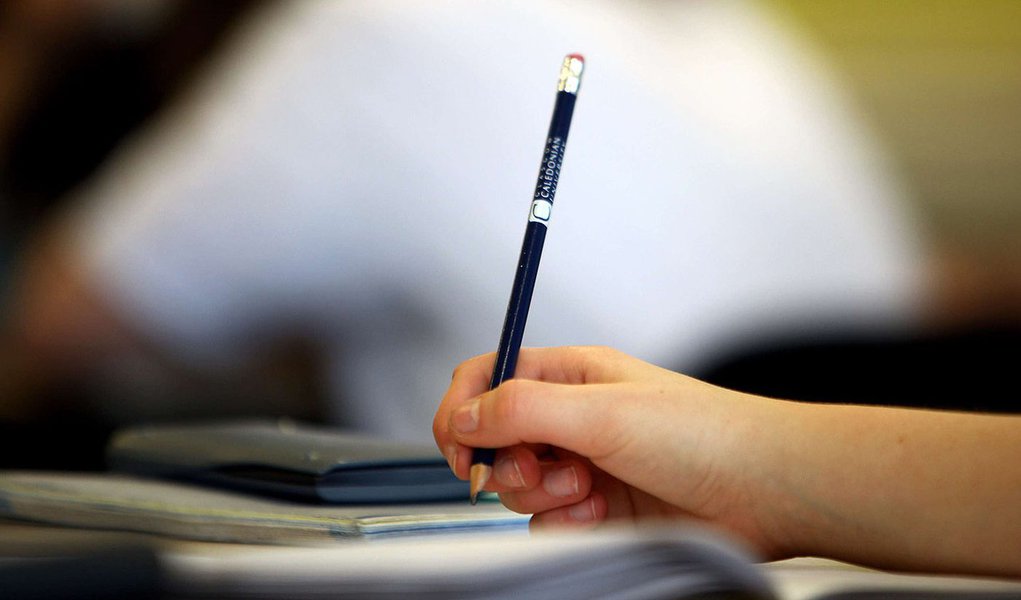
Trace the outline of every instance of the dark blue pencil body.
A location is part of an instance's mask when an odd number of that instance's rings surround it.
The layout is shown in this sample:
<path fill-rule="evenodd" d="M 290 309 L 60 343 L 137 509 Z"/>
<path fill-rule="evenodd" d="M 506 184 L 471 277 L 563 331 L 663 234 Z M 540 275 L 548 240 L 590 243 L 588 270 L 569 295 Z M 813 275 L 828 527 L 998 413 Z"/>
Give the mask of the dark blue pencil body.
<path fill-rule="evenodd" d="M 491 390 L 514 375 L 518 353 L 520 348 L 547 230 L 547 222 L 552 214 L 545 209 L 551 209 L 558 181 L 576 96 L 566 92 L 559 92 L 548 136 L 519 259 L 507 312 L 498 348 L 497 359 L 490 385 Z"/>
<path fill-rule="evenodd" d="M 525 327 L 557 186 L 578 89 L 583 60 L 579 55 L 570 55 L 564 60 L 554 108 L 515 276 L 497 353 L 490 389 L 494 389 L 514 375 Z M 495 454 L 495 449 L 476 448 L 472 456 L 472 502 L 488 478 Z"/>

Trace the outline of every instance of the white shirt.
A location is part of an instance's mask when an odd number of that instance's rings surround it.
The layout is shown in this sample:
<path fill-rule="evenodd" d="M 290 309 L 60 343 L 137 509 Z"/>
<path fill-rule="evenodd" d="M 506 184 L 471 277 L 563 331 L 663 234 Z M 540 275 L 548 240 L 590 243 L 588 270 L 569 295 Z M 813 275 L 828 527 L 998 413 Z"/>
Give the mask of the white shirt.
<path fill-rule="evenodd" d="M 408 439 L 430 440 L 430 421 L 456 363 L 496 349 L 554 99 L 559 63 L 566 53 L 581 52 L 587 61 L 525 336 L 525 345 L 607 344 L 663 366 L 684 368 L 755 332 L 830 324 L 865 326 L 900 324 L 910 320 L 919 287 L 918 246 L 895 185 L 834 84 L 790 34 L 753 5 L 734 2 L 410 2 L 359 0 L 283 3 L 253 18 L 207 71 L 191 95 L 126 148 L 83 194 L 77 228 L 82 257 L 113 302 L 137 328 L 185 360 L 233 360 L 286 327 L 298 327 L 330 349 L 337 422 Z"/>

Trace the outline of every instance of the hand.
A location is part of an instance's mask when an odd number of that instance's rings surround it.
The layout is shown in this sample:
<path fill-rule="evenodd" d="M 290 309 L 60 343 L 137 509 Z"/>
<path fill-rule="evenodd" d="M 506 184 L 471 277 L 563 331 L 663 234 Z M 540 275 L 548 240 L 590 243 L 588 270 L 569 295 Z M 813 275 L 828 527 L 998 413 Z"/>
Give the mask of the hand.
<path fill-rule="evenodd" d="M 488 488 L 513 510 L 533 514 L 533 525 L 591 525 L 605 520 L 692 517 L 711 522 L 747 541 L 767 560 L 801 554 L 822 556 L 884 568 L 1021 576 L 1021 485 L 1021 417 L 843 405 L 814 405 L 764 398 L 718 388 L 604 348 L 553 348 L 522 350 L 515 378 L 487 392 L 494 355 L 479 356 L 460 365 L 434 419 L 434 435 L 456 475 L 467 479 L 473 446 L 499 448 Z"/>
<path fill-rule="evenodd" d="M 472 447 L 499 447 L 487 490 L 498 492 L 503 503 L 516 512 L 533 513 L 532 525 L 591 525 L 605 520 L 694 517 L 714 522 L 743 537 L 770 556 L 782 551 L 755 509 L 768 499 L 755 483 L 755 439 L 785 403 L 728 391 L 651 365 L 607 348 L 573 348 L 522 349 L 515 378 L 487 392 L 494 361 L 492 354 L 469 359 L 455 370 L 452 383 L 434 418 L 434 437 L 458 477 L 468 478 Z"/>

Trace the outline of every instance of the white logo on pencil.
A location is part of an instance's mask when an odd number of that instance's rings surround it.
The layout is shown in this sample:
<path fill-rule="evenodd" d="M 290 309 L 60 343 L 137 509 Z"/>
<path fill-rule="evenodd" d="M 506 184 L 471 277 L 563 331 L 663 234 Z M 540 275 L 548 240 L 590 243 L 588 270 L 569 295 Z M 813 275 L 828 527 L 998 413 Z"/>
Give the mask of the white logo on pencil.
<path fill-rule="evenodd" d="M 529 216 L 529 222 L 540 222 L 545 224 L 550 220 L 552 208 L 552 203 L 546 200 L 534 200 L 532 204 Z"/>

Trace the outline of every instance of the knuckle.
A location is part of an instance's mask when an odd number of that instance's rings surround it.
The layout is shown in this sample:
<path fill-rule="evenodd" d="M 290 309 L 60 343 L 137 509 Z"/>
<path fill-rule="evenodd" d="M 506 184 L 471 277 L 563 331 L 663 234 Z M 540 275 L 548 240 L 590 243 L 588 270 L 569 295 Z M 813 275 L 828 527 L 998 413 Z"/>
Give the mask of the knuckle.
<path fill-rule="evenodd" d="M 608 346 L 597 345 L 595 346 L 572 346 L 565 348 L 571 353 L 583 364 L 592 364 L 614 359 L 618 355 L 618 351 Z"/>
<path fill-rule="evenodd" d="M 461 362 L 453 368 L 451 379 L 454 380 L 473 373 L 476 369 L 483 369 L 488 362 L 492 360 L 494 353 L 490 352 L 485 354 L 477 355 Z"/>
<path fill-rule="evenodd" d="M 472 366 L 476 359 L 470 359 L 460 363 L 456 365 L 452 372 L 451 377 L 452 381 L 460 378 L 466 374 L 466 373 Z"/>
<path fill-rule="evenodd" d="M 609 346 L 601 345 L 597 346 L 592 346 L 588 348 L 591 357 L 595 359 L 614 360 L 618 358 L 620 354 L 619 351 Z"/>

